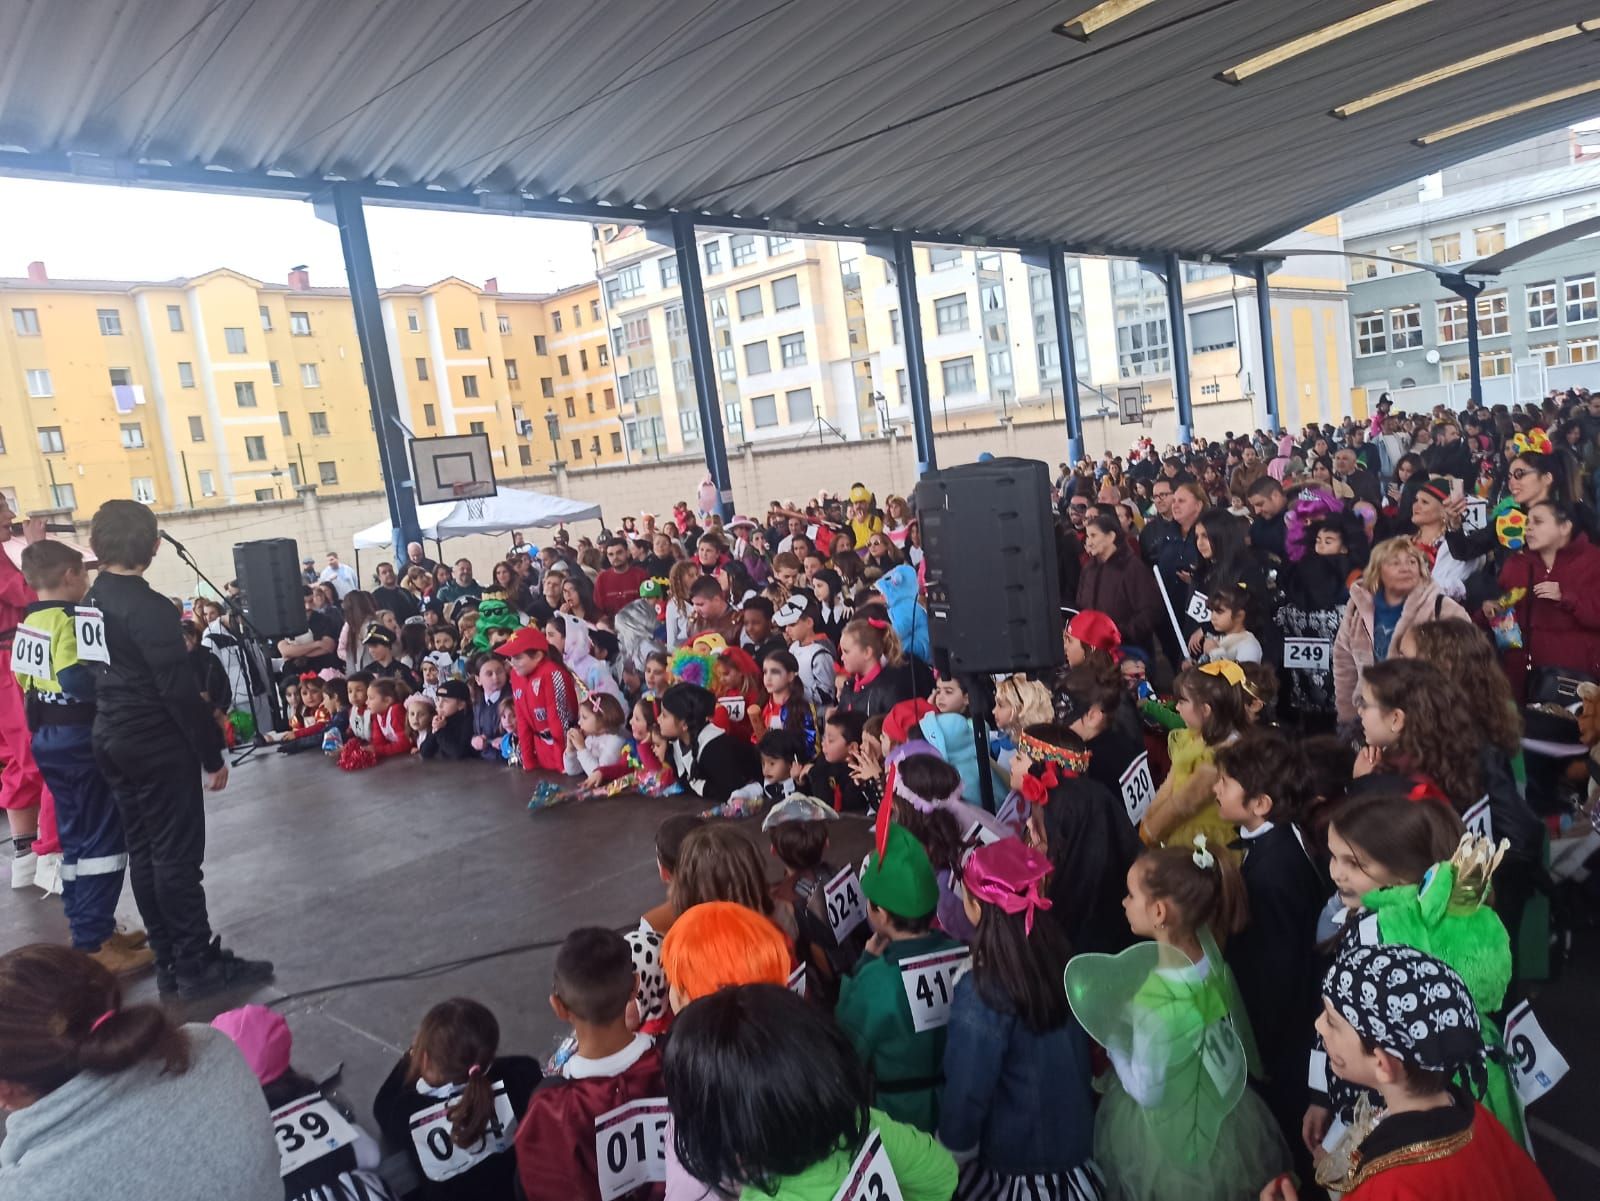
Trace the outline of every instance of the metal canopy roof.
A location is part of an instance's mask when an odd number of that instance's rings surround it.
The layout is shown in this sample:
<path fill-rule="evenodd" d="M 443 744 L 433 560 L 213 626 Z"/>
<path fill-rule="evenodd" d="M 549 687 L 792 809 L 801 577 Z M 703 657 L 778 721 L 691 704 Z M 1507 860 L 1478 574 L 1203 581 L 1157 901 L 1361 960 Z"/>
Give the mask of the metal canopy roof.
<path fill-rule="evenodd" d="M 1260 247 L 1304 223 L 1444 165 L 1594 113 L 1600 93 L 1577 96 L 1420 148 L 1412 140 L 1453 123 L 1600 78 L 1594 35 L 1571 37 L 1456 76 L 1342 121 L 1328 110 L 1376 90 L 1558 26 L 1600 16 L 1600 0 L 1431 0 L 1232 86 L 1215 77 L 1242 59 L 1381 4 L 1382 0 L 1153 0 L 1080 43 L 1052 32 L 1093 0 L 138 0 L 12 0 L 0 6 L 0 173 L 258 188 L 305 195 L 333 176 L 394 198 L 464 207 L 640 217 L 682 208 L 734 225 L 772 217 L 775 227 L 821 232 L 909 229 L 928 241 L 1056 242 L 1086 252 L 1220 254 Z"/>

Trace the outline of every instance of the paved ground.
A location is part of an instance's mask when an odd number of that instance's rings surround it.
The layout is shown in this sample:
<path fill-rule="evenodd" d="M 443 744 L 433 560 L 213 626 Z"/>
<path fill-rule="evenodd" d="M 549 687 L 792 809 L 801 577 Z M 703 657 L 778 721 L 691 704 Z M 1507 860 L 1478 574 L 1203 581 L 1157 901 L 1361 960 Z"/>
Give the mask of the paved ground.
<path fill-rule="evenodd" d="M 396 974 L 515 946 L 558 940 L 576 924 L 623 926 L 662 898 L 650 839 L 661 818 L 697 807 L 681 800 L 615 799 L 528 815 L 524 805 L 530 789 L 522 774 L 471 765 L 393 761 L 363 773 L 341 773 L 319 755 L 267 755 L 236 768 L 227 791 L 208 798 L 208 890 L 213 924 L 230 947 L 277 963 L 276 983 L 253 998 L 263 1001 L 372 976 Z M 552 948 L 515 953 L 426 978 L 338 989 L 287 1002 L 298 1068 L 318 1076 L 343 1063 L 342 1093 L 363 1113 L 429 1004 L 450 995 L 472 995 L 491 1007 L 501 1023 L 503 1049 L 543 1057 L 561 1033 L 547 1004 Z M 1599 1192 L 1600 1151 L 1590 1116 L 1600 1098 L 1600 1041 L 1593 1036 L 1595 999 L 1600 996 L 1600 936 L 1584 930 L 1566 973 L 1535 996 L 1543 1025 L 1573 1065 L 1572 1074 L 1532 1110 L 1539 1159 L 1562 1201 L 1587 1201 Z M 0 887 L 0 951 L 35 940 L 66 940 L 60 902 Z M 838 829 L 836 862 L 861 853 L 869 837 L 864 822 L 847 822 Z M 136 998 L 154 997 L 153 979 L 132 987 Z M 187 1015 L 200 1021 L 243 998 Z M 125 914 L 136 921 L 130 893 L 124 892 Z"/>

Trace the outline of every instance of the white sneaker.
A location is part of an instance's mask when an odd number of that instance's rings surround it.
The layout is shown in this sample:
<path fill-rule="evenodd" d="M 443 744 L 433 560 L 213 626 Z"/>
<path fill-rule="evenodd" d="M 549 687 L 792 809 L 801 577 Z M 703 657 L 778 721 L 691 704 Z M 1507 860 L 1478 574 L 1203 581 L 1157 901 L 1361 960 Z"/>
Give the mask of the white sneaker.
<path fill-rule="evenodd" d="M 63 887 L 61 875 L 62 855 L 58 853 L 37 855 L 37 865 L 33 884 L 48 895 L 62 893 Z"/>
<path fill-rule="evenodd" d="M 19 889 L 34 885 L 38 861 L 38 856 L 31 851 L 25 854 L 15 856 L 12 860 L 11 873 L 11 888 Z"/>

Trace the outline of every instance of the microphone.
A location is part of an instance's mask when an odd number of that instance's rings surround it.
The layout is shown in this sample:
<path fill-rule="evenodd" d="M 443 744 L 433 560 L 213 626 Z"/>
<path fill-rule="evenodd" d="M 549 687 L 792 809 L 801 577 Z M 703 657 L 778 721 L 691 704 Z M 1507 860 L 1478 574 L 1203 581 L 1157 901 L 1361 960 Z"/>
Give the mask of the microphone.
<path fill-rule="evenodd" d="M 168 532 L 164 528 L 158 531 L 160 539 L 173 546 L 180 557 L 187 557 L 188 553 L 184 545 Z"/>
<path fill-rule="evenodd" d="M 76 532 L 74 525 L 68 523 L 46 522 L 43 528 L 47 533 L 64 534 L 72 534 Z M 11 535 L 21 535 L 24 530 L 24 524 L 20 522 L 13 522 L 10 527 Z"/>

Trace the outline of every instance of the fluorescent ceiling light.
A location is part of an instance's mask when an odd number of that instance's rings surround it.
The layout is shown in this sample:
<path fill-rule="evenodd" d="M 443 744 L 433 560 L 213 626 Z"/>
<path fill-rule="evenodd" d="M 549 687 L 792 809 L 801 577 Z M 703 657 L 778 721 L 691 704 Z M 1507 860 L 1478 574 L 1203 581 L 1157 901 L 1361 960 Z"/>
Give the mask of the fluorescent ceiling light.
<path fill-rule="evenodd" d="M 1102 0 L 1102 2 L 1055 27 L 1054 32 L 1081 42 L 1086 42 L 1094 32 L 1155 2 L 1155 0 Z"/>
<path fill-rule="evenodd" d="M 1438 142 L 1529 111 L 1584 95 L 1600 92 L 1600 79 L 1552 92 L 1445 127 L 1413 140 L 1415 145 L 1428 146 Z"/>
<path fill-rule="evenodd" d="M 1534 35 L 1464 59 L 1372 93 L 1331 110 L 1331 115 L 1342 119 L 1469 71 L 1510 58 L 1536 48 L 1600 29 L 1600 18 L 1562 26 L 1544 33 Z"/>
<path fill-rule="evenodd" d="M 1248 59 L 1218 74 L 1217 78 L 1232 85 L 1242 83 L 1245 79 L 1383 21 L 1429 4 L 1433 0 L 1389 0 L 1384 3 L 1329 25 Z"/>

